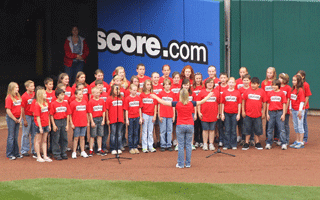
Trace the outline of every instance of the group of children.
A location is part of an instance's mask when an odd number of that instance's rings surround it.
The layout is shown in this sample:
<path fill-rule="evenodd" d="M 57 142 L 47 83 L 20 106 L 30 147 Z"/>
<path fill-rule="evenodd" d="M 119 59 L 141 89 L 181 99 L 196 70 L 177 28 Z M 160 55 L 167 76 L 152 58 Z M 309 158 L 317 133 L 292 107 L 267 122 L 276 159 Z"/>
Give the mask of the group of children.
<path fill-rule="evenodd" d="M 291 111 L 297 140 L 289 146 L 298 149 L 303 148 L 308 139 L 307 114 L 309 106 L 308 101 L 311 94 L 309 84 L 305 81 L 306 73 L 301 70 L 292 77 L 292 89 L 289 85 L 289 76 L 283 72 L 277 78 L 275 68 L 271 67 L 267 68 L 266 79 L 260 84 L 260 80 L 256 77 L 251 78 L 246 67 L 241 67 L 239 71 L 240 78 L 236 80 L 225 73 L 220 73 L 220 77 L 216 78 L 216 69 L 213 65 L 208 67 L 208 78 L 204 80 L 201 73 L 195 73 L 190 65 L 185 66 L 181 73 L 173 72 L 170 78 L 171 69 L 169 65 L 163 65 L 162 70 L 162 76 L 157 72 L 153 72 L 151 77 L 145 76 L 145 66 L 141 63 L 137 68 L 137 75 L 131 77 L 130 81 L 126 79 L 125 69 L 121 67 L 116 67 L 110 85 L 103 81 L 104 75 L 102 70 L 98 69 L 95 73 L 96 80 L 90 85 L 86 83 L 86 75 L 82 72 L 78 72 L 75 83 L 70 88 L 68 75 L 64 73 L 59 75 L 56 89 L 53 91 L 53 80 L 47 77 L 44 82 L 46 88 L 39 86 L 35 87 L 34 82 L 30 80 L 25 82 L 26 92 L 20 97 L 18 84 L 14 82 L 9 83 L 5 105 L 7 116 L 8 134 L 6 156 L 11 160 L 25 156 L 29 156 L 30 145 L 29 136 L 31 136 L 31 152 L 38 162 L 49 162 L 53 161 L 47 154 L 48 145 L 54 159 L 59 160 L 67 159 L 68 133 L 69 128 L 73 129 L 73 139 L 72 158 L 77 158 L 77 150 L 80 149 L 80 157 L 89 157 L 95 154 L 103 156 L 107 154 L 107 141 L 110 131 L 110 148 L 111 154 L 121 154 L 128 142 L 130 154 L 138 154 L 141 143 L 142 153 L 155 152 L 157 147 L 162 151 L 173 151 L 173 144 L 178 150 L 178 145 L 175 134 L 176 120 L 175 108 L 159 104 L 150 94 L 155 94 L 164 101 L 179 101 L 179 90 L 185 88 L 189 93 L 189 101 L 200 101 L 213 91 L 213 95 L 203 104 L 195 107 L 192 116 L 194 120 L 194 136 L 192 140 L 192 150 L 199 146 L 204 150 L 215 150 L 214 142 L 224 149 L 237 149 L 238 143 L 242 146 L 243 151 L 249 149 L 250 145 L 258 149 L 263 149 L 259 138 L 263 134 L 262 119 L 266 118 L 266 144 L 265 149 L 271 149 L 274 141 L 285 151 L 289 143 L 289 116 Z M 18 141 L 19 125 L 22 121 L 21 153 L 19 152 Z M 85 150 L 85 144 L 89 140 L 89 155 Z M 41 157 L 41 146 L 43 155 Z"/>

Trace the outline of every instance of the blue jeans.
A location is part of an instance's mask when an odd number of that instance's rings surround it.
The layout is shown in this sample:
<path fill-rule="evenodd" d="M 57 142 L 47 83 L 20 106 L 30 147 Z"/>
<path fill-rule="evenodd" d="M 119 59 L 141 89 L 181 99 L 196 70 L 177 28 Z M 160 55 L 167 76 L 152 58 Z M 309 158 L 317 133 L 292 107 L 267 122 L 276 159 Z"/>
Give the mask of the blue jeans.
<path fill-rule="evenodd" d="M 260 136 L 263 134 L 262 125 L 262 121 L 261 117 L 256 118 L 252 118 L 248 116 L 247 116 L 243 119 L 244 125 L 244 134 L 246 135 L 250 135 L 254 133 L 255 135 Z"/>
<path fill-rule="evenodd" d="M 83 71 L 84 65 L 84 61 L 73 61 L 72 66 L 70 67 L 65 66 L 65 73 L 67 73 L 69 77 L 70 85 L 74 85 L 73 84 L 75 81 L 76 76 L 79 71 Z"/>
<path fill-rule="evenodd" d="M 180 167 L 184 167 L 184 165 L 190 165 L 191 163 L 192 144 L 192 138 L 194 130 L 194 129 L 193 125 L 177 125 L 176 130 L 177 134 L 178 146 L 178 157 L 177 162 L 179 166 Z M 184 159 L 184 148 L 186 148 L 186 159 Z"/>
<path fill-rule="evenodd" d="M 129 147 L 130 149 L 134 149 L 137 148 L 138 143 L 139 129 L 140 124 L 139 123 L 140 117 L 136 117 L 138 118 L 129 118 L 128 135 Z"/>
<path fill-rule="evenodd" d="M 34 118 L 33 116 L 26 115 L 26 120 L 28 124 L 28 125 L 26 128 L 24 125 L 24 120 L 22 120 L 22 128 L 21 145 L 21 154 L 24 154 L 29 152 L 30 148 L 29 133 L 31 137 L 31 153 L 33 154 L 35 153 L 34 146 L 34 138 L 36 134 Z"/>
<path fill-rule="evenodd" d="M 274 132 L 275 126 L 279 127 L 277 128 L 280 133 L 280 140 L 282 144 L 286 144 L 286 136 L 285 132 L 284 121 L 281 120 L 281 115 L 282 117 L 283 111 L 281 110 L 278 111 L 268 111 L 270 118 L 268 122 L 267 136 L 267 140 L 266 143 L 268 144 L 272 144 L 273 142 L 273 133 L 276 133 L 276 129 Z"/>
<path fill-rule="evenodd" d="M 111 124 L 110 125 L 110 150 L 119 150 L 121 148 L 122 136 L 122 129 L 124 125 L 123 123 L 119 122 Z M 118 135 L 117 139 L 116 137 L 116 131 Z M 119 145 L 116 145 L 117 144 Z"/>
<path fill-rule="evenodd" d="M 20 124 L 18 123 L 17 123 L 7 115 L 6 114 L 6 119 L 8 131 L 7 143 L 6 152 L 6 156 L 9 157 L 14 156 L 18 156 L 19 154 L 18 138 L 19 132 L 19 128 Z"/>
<path fill-rule="evenodd" d="M 154 123 L 152 122 L 153 116 L 148 115 L 143 113 L 142 116 L 144 120 L 142 127 L 142 149 L 152 149 L 153 147 L 154 140 L 153 139 L 153 131 Z"/>
<path fill-rule="evenodd" d="M 301 111 L 302 118 L 300 120 L 298 117 L 298 110 L 293 110 L 292 108 L 292 116 L 294 128 L 296 133 L 304 134 L 304 128 L 303 124 L 304 120 L 304 110 Z"/>
<path fill-rule="evenodd" d="M 52 139 L 53 148 L 52 146 L 52 152 L 54 156 L 64 156 L 68 155 L 66 154 L 68 143 L 67 131 L 65 130 L 67 123 L 66 117 L 65 119 L 61 119 L 57 120 L 57 119 L 54 120 L 57 127 L 58 128 L 56 132 L 52 131 L 51 133 Z"/>
<path fill-rule="evenodd" d="M 284 124 L 285 128 L 285 132 L 286 138 L 285 143 L 288 144 L 289 144 L 290 135 L 290 131 L 289 120 L 290 114 L 286 114 L 285 116 L 285 120 Z"/>
<path fill-rule="evenodd" d="M 308 109 L 305 109 L 304 119 L 303 123 L 304 129 L 304 136 L 303 141 L 306 142 L 308 141 L 308 128 L 307 119 L 307 115 Z"/>
<path fill-rule="evenodd" d="M 237 147 L 237 134 L 236 132 L 237 122 L 236 118 L 237 114 L 224 113 L 225 117 L 225 121 L 224 119 L 225 125 L 225 136 L 224 147 L 228 147 L 226 148 L 233 147 Z"/>
<path fill-rule="evenodd" d="M 166 118 L 164 116 L 162 122 L 160 122 L 160 144 L 161 148 L 170 148 L 172 145 L 171 140 L 172 142 L 172 132 L 173 122 L 172 118 Z"/>
<path fill-rule="evenodd" d="M 103 151 L 107 150 L 107 141 L 109 133 L 109 125 L 108 127 L 107 123 L 105 123 L 104 128 L 104 136 L 102 138 L 102 150 L 105 150 Z"/>

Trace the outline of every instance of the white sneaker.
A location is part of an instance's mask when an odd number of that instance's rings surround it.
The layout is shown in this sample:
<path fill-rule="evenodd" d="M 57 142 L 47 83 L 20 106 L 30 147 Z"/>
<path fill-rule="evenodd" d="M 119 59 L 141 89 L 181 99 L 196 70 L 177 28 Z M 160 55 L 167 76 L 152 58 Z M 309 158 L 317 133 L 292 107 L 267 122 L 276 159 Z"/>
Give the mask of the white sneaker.
<path fill-rule="evenodd" d="M 221 147 L 223 146 L 223 143 L 221 142 L 219 142 L 218 146 Z"/>
<path fill-rule="evenodd" d="M 209 145 L 209 149 L 210 151 L 214 151 L 215 149 L 214 145 L 211 143 Z"/>
<path fill-rule="evenodd" d="M 176 144 L 175 149 L 175 151 L 178 151 L 178 144 Z"/>
<path fill-rule="evenodd" d="M 118 150 L 118 154 L 122 154 L 122 151 L 120 150 Z"/>
<path fill-rule="evenodd" d="M 196 149 L 195 145 L 192 145 L 192 150 L 196 150 Z"/>
<path fill-rule="evenodd" d="M 152 148 L 148 150 L 152 153 L 157 151 L 156 150 L 155 148 L 154 148 Z"/>
<path fill-rule="evenodd" d="M 237 150 L 237 147 L 232 147 L 232 150 Z"/>
<path fill-rule="evenodd" d="M 72 158 L 75 159 L 77 158 L 76 152 L 73 152 L 72 154 Z"/>
<path fill-rule="evenodd" d="M 117 151 L 116 150 L 112 150 L 111 154 L 114 155 L 118 154 L 117 153 Z"/>
<path fill-rule="evenodd" d="M 227 147 L 223 147 L 223 150 L 228 150 L 228 148 Z"/>
<path fill-rule="evenodd" d="M 200 145 L 197 141 L 194 146 L 195 146 L 197 149 Z"/>
<path fill-rule="evenodd" d="M 181 169 L 185 167 L 180 167 L 178 163 L 176 164 L 176 168 L 180 168 Z"/>
<path fill-rule="evenodd" d="M 80 156 L 85 157 L 83 158 L 88 158 L 89 157 L 85 151 L 81 152 Z"/>
<path fill-rule="evenodd" d="M 275 143 L 279 146 L 281 146 L 282 142 L 281 144 L 281 141 L 279 141 Z"/>
<path fill-rule="evenodd" d="M 142 149 L 143 154 L 144 153 L 148 153 L 149 152 L 148 149 Z"/>
<path fill-rule="evenodd" d="M 270 144 L 266 144 L 265 149 L 271 149 L 271 145 Z"/>
<path fill-rule="evenodd" d="M 176 139 L 173 141 L 173 145 L 176 146 L 178 143 Z"/>
<path fill-rule="evenodd" d="M 282 144 L 281 149 L 283 150 L 287 150 L 287 145 L 286 144 Z"/>
<path fill-rule="evenodd" d="M 242 137 L 241 136 L 237 136 L 237 143 L 239 143 L 242 139 Z"/>
<path fill-rule="evenodd" d="M 203 143 L 200 143 L 200 146 L 198 147 L 202 148 L 203 147 Z"/>
<path fill-rule="evenodd" d="M 202 149 L 205 151 L 209 150 L 208 149 L 208 144 L 204 144 Z"/>

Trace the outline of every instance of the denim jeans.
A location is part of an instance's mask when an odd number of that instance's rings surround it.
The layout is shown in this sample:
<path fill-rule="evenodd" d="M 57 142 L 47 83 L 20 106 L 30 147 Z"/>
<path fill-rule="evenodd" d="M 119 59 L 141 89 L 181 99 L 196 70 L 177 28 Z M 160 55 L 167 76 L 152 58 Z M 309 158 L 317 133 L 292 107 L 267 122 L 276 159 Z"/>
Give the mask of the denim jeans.
<path fill-rule="evenodd" d="M 152 122 L 153 116 L 152 116 L 142 113 L 142 116 L 144 121 L 142 127 L 142 149 L 152 149 L 153 147 L 154 140 L 153 139 L 153 131 L 154 123 Z"/>
<path fill-rule="evenodd" d="M 294 128 L 295 132 L 298 133 L 303 134 L 304 132 L 304 128 L 303 124 L 304 120 L 304 112 L 306 111 L 302 110 L 301 113 L 302 117 L 300 120 L 298 117 L 298 112 L 300 111 L 296 110 L 293 110 L 292 108 L 292 116 Z"/>
<path fill-rule="evenodd" d="M 160 147 L 163 148 L 170 148 L 172 145 L 172 132 L 173 122 L 172 118 L 166 118 L 164 116 L 162 122 L 160 122 Z"/>
<path fill-rule="evenodd" d="M 193 132 L 194 130 L 193 125 L 177 125 L 176 130 L 177 134 L 178 146 L 178 157 L 177 162 L 179 166 L 180 167 L 184 167 L 184 165 L 190 165 L 191 163 L 192 144 L 192 140 Z M 186 148 L 186 159 L 184 159 L 184 148 Z"/>
<path fill-rule="evenodd" d="M 28 124 L 28 126 L 26 127 L 23 125 L 22 126 L 21 146 L 21 154 L 24 154 L 29 152 L 30 148 L 29 133 L 31 137 L 31 152 L 32 154 L 35 153 L 34 146 L 34 138 L 36 134 L 34 118 L 33 116 L 26 115 L 26 120 Z M 24 120 L 22 120 L 22 125 L 23 123 L 24 125 Z"/>
<path fill-rule="evenodd" d="M 65 129 L 67 124 L 67 120 L 65 119 L 60 119 L 58 120 L 56 119 L 54 120 L 57 127 L 58 128 L 57 131 L 52 131 L 51 133 L 53 146 L 52 148 L 52 152 L 54 156 L 64 156 L 68 155 L 66 154 L 68 143 L 67 131 Z"/>
<path fill-rule="evenodd" d="M 17 123 L 7 115 L 6 114 L 6 119 L 8 131 L 7 144 L 6 151 L 6 155 L 7 157 L 14 156 L 18 156 L 19 154 L 18 138 L 19 132 L 19 128 L 20 124 L 18 123 Z"/>
<path fill-rule="evenodd" d="M 277 111 L 268 111 L 270 118 L 268 122 L 267 136 L 267 140 L 266 143 L 268 144 L 272 144 L 273 142 L 273 136 L 277 131 L 275 130 L 274 132 L 275 126 L 277 126 L 280 133 L 280 140 L 282 144 L 286 144 L 286 136 L 285 132 L 284 121 L 281 120 L 281 115 L 282 117 L 283 111 L 281 110 Z"/>
<path fill-rule="evenodd" d="M 69 77 L 70 82 L 71 84 L 69 85 L 72 85 L 75 81 L 76 76 L 79 71 L 83 71 L 84 65 L 84 61 L 73 61 L 72 65 L 71 67 L 65 66 L 65 73 L 67 73 Z"/>
<path fill-rule="evenodd" d="M 286 138 L 285 143 L 288 144 L 289 144 L 290 135 L 290 131 L 289 120 L 290 114 L 286 114 L 285 116 L 285 120 L 284 124 L 285 128 L 285 132 Z"/>
<path fill-rule="evenodd" d="M 225 122 L 220 119 L 218 119 L 217 123 L 218 121 L 219 140 L 219 142 L 225 143 Z"/>
<path fill-rule="evenodd" d="M 236 118 L 237 114 L 225 113 L 224 112 L 225 117 L 225 121 L 224 119 L 225 125 L 225 136 L 224 147 L 228 147 L 226 148 L 233 147 L 237 147 L 237 134 L 236 132 L 237 122 Z"/>
<path fill-rule="evenodd" d="M 140 124 L 139 123 L 140 117 L 136 117 L 138 118 L 129 118 L 128 135 L 129 147 L 130 149 L 134 149 L 137 148 L 138 143 L 139 129 Z"/>
<path fill-rule="evenodd" d="M 123 123 L 119 122 L 111 124 L 110 125 L 110 150 L 119 150 L 121 148 L 122 136 L 122 129 L 124 125 Z M 116 139 L 116 131 L 118 136 Z"/>
<path fill-rule="evenodd" d="M 107 150 L 107 141 L 109 134 L 109 125 L 108 127 L 107 123 L 105 123 L 104 128 L 104 136 L 102 138 L 102 150 L 105 150 L 103 151 Z"/>
<path fill-rule="evenodd" d="M 244 123 L 244 134 L 247 135 L 255 134 L 255 135 L 259 136 L 263 134 L 262 125 L 262 121 L 261 117 L 256 118 L 252 118 L 248 116 L 246 116 L 243 121 Z"/>
<path fill-rule="evenodd" d="M 303 123 L 304 131 L 304 136 L 303 141 L 306 142 L 308 141 L 308 128 L 307 119 L 307 115 L 308 109 L 305 109 L 304 119 Z"/>

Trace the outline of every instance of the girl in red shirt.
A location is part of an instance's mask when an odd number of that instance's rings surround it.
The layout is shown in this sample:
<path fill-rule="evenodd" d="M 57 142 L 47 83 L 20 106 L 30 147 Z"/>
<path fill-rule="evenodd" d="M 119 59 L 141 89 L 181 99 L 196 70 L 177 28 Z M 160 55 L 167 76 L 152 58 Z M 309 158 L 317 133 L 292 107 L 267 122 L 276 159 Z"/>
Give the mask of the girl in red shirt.
<path fill-rule="evenodd" d="M 296 141 L 292 144 L 289 146 L 297 149 L 304 148 L 304 144 L 303 140 L 304 136 L 304 126 L 303 128 L 304 114 L 305 110 L 304 109 L 305 101 L 305 97 L 303 89 L 303 83 L 302 78 L 300 75 L 297 75 L 293 76 L 292 80 L 293 88 L 292 86 L 290 101 L 291 99 L 291 108 L 292 116 L 294 127 L 296 134 Z"/>
<path fill-rule="evenodd" d="M 305 145 L 307 143 L 308 139 L 308 129 L 307 118 L 307 114 L 309 107 L 309 98 L 312 94 L 310 89 L 310 85 L 306 82 L 306 75 L 305 71 L 301 70 L 299 70 L 297 74 L 298 76 L 299 74 L 302 78 L 304 91 L 306 100 L 305 102 L 305 106 L 304 123 L 304 131 L 305 131 L 304 135 L 304 139 L 303 140 Z"/>
<path fill-rule="evenodd" d="M 57 88 L 60 83 L 62 83 L 65 87 L 65 95 L 69 98 L 71 97 L 72 93 L 72 89 L 69 85 L 69 77 L 67 73 L 61 73 L 58 78 L 57 86 Z"/>
<path fill-rule="evenodd" d="M 239 88 L 243 87 L 243 79 L 244 75 L 248 74 L 248 71 L 246 67 L 241 67 L 239 70 L 240 79 L 239 77 L 236 81 L 236 84 L 235 89 L 241 89 Z"/>
<path fill-rule="evenodd" d="M 194 81 L 194 72 L 193 68 L 189 65 L 187 65 L 182 69 L 180 78 L 180 82 L 181 84 L 184 79 L 189 79 L 190 81 L 190 85 L 192 88 Z"/>
<path fill-rule="evenodd" d="M 139 78 L 139 88 L 143 88 L 143 85 L 146 80 L 151 79 L 151 78 L 145 75 L 145 65 L 141 63 L 139 64 L 138 64 L 136 69 L 137 73 L 137 77 Z"/>
<path fill-rule="evenodd" d="M 70 123 L 71 127 L 74 131 L 73 149 L 72 158 L 77 158 L 76 150 L 78 145 L 78 141 L 80 137 L 80 147 L 81 153 L 80 155 L 85 158 L 89 157 L 88 156 L 86 152 L 84 150 L 85 141 L 85 137 L 87 129 L 88 126 L 89 128 L 89 123 L 86 106 L 87 106 L 87 102 L 83 97 L 83 93 L 81 89 L 77 89 L 75 92 L 75 100 L 71 102 L 70 107 L 71 112 L 70 119 Z"/>
<path fill-rule="evenodd" d="M 46 100 L 47 95 L 45 91 L 42 87 L 42 89 L 37 90 L 36 97 L 36 101 L 34 105 L 34 119 L 36 126 L 36 133 L 37 133 L 35 137 L 35 150 L 37 154 L 37 161 L 40 162 L 52 162 L 52 161 L 47 155 L 47 139 L 48 133 L 51 129 L 51 127 L 49 117 L 49 113 L 48 104 Z M 40 145 L 41 143 L 43 154 L 43 158 L 41 158 L 40 149 Z"/>
<path fill-rule="evenodd" d="M 159 79 L 159 83 L 162 85 L 163 85 L 163 81 L 166 79 L 168 79 L 172 82 L 170 83 L 173 83 L 173 79 L 170 77 L 171 69 L 169 65 L 166 64 L 162 66 L 162 70 L 163 76 L 162 75 Z"/>
<path fill-rule="evenodd" d="M 95 81 L 98 80 L 102 80 L 103 82 L 103 92 L 111 92 L 109 91 L 110 89 L 110 88 L 109 84 L 104 81 L 104 74 L 102 70 L 101 69 L 97 69 L 94 74 L 94 75 L 96 79 L 97 80 L 93 81 L 90 85 L 90 88 L 92 88 L 96 86 Z"/>
<path fill-rule="evenodd" d="M 143 89 L 139 88 L 139 80 L 137 76 L 133 75 L 130 80 L 130 85 L 132 85 L 132 84 L 137 86 L 138 88 L 136 95 L 140 96 L 142 90 Z M 125 95 L 126 97 L 130 95 L 130 92 L 129 87 L 126 91 Z"/>
<path fill-rule="evenodd" d="M 227 150 L 228 148 L 232 148 L 234 150 L 238 149 L 237 148 L 237 136 L 236 129 L 237 123 L 240 119 L 241 107 L 241 96 L 239 91 L 235 89 L 235 79 L 231 76 L 228 81 L 228 86 L 229 88 L 222 94 L 221 99 L 221 120 L 225 122 L 225 138 L 223 150 Z"/>
<path fill-rule="evenodd" d="M 84 86 L 83 91 L 83 95 L 87 95 L 89 100 L 90 98 L 91 90 L 90 86 L 86 83 L 86 77 L 85 73 L 84 73 L 81 71 L 79 71 L 76 76 L 76 79 L 74 85 L 72 87 L 72 94 L 73 96 L 76 89 L 77 89 L 77 85 L 78 83 L 82 83 Z"/>
<path fill-rule="evenodd" d="M 143 119 L 142 132 L 142 150 L 145 154 L 146 153 L 150 151 L 155 151 L 153 145 L 154 142 L 153 137 L 153 129 L 157 116 L 157 104 L 158 104 L 156 100 L 150 96 L 153 93 L 152 88 L 152 84 L 151 80 L 146 80 L 144 84 L 142 92 L 140 96 L 142 101 L 142 115 Z"/>
<path fill-rule="evenodd" d="M 194 122 L 194 135 L 195 145 L 193 145 L 197 148 L 198 147 L 203 147 L 203 142 L 202 131 L 201 120 L 199 119 L 198 112 L 196 112 L 197 117 L 195 121 Z M 195 73 L 195 84 L 193 84 L 193 92 L 196 96 L 196 100 L 198 95 L 203 88 L 202 82 L 202 78 L 203 78 L 201 73 L 200 72 L 196 72 L 198 73 Z M 199 109 L 198 107 L 197 109 Z"/>
<path fill-rule="evenodd" d="M 290 104 L 291 88 L 288 84 L 289 80 L 289 75 L 285 73 L 281 73 L 280 75 L 279 73 L 279 80 L 281 84 L 281 86 L 280 90 L 284 92 L 285 95 L 287 100 L 286 107 L 286 111 L 284 124 L 285 128 L 285 136 L 286 134 L 285 144 L 287 145 L 289 144 L 290 130 L 289 122 L 290 112 Z M 285 150 L 285 146 L 283 149 Z"/>
<path fill-rule="evenodd" d="M 203 86 L 204 86 L 207 79 L 212 78 L 214 80 L 215 88 L 219 85 L 219 81 L 220 81 L 218 77 L 217 79 L 216 71 L 216 67 L 212 65 L 211 64 L 208 68 L 208 73 L 209 77 L 204 80 L 203 81 Z"/>
<path fill-rule="evenodd" d="M 19 93 L 19 88 L 18 84 L 14 82 L 10 82 L 8 86 L 7 95 L 5 101 L 5 105 L 7 116 L 6 114 L 6 119 L 8 130 L 7 144 L 6 151 L 6 155 L 9 160 L 14 160 L 17 158 L 22 158 L 22 157 L 19 153 L 18 139 L 19 129 L 20 123 L 22 118 L 21 113 L 21 104 L 22 100 Z"/>
<path fill-rule="evenodd" d="M 125 70 L 122 66 L 118 66 L 115 70 L 114 76 L 119 76 L 120 80 L 120 84 L 118 84 L 122 87 L 120 88 L 126 89 L 130 86 L 130 82 L 126 79 L 126 75 Z M 112 80 L 110 83 L 110 87 L 111 86 L 114 84 L 117 84 L 114 81 L 116 80 Z"/>

